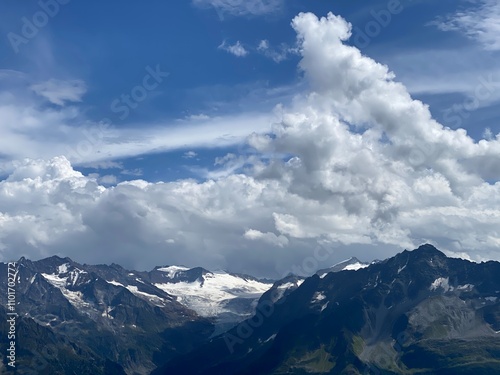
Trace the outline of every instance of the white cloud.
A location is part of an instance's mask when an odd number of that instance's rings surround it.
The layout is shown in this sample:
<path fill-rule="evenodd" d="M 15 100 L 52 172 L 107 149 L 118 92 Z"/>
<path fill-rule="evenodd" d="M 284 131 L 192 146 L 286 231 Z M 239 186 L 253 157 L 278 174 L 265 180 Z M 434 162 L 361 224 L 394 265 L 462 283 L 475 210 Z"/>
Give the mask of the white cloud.
<path fill-rule="evenodd" d="M 87 89 L 85 82 L 78 80 L 74 80 L 66 81 L 62 80 L 50 79 L 51 80 L 32 85 L 31 88 L 35 93 L 45 98 L 55 105 L 63 106 L 67 102 L 80 102 Z"/>
<path fill-rule="evenodd" d="M 217 48 L 225 51 L 238 57 L 245 57 L 249 52 L 244 48 L 242 44 L 238 41 L 233 45 L 227 44 L 224 40 Z"/>
<path fill-rule="evenodd" d="M 385 60 L 389 61 L 391 68 L 397 72 L 397 77 L 402 80 L 412 94 L 436 94 L 461 93 L 473 97 L 480 90 L 483 105 L 500 99 L 500 69 L 495 58 L 490 57 L 488 53 L 478 48 L 467 46 L 453 49 L 426 49 L 407 51 L 403 54 L 395 52 L 385 56 Z"/>
<path fill-rule="evenodd" d="M 190 115 L 186 117 L 187 120 L 202 121 L 209 120 L 210 118 L 210 116 L 203 114 L 198 114 L 196 115 Z"/>
<path fill-rule="evenodd" d="M 290 47 L 286 44 L 281 44 L 279 48 L 272 48 L 268 40 L 261 40 L 257 48 L 258 52 L 278 63 L 287 59 L 290 55 L 297 54 L 298 50 L 294 47 L 294 48 Z"/>
<path fill-rule="evenodd" d="M 291 106 L 282 107 L 283 119 L 265 135 L 256 116 L 246 116 L 239 121 L 243 128 L 236 133 L 234 119 L 212 119 L 205 134 L 189 123 L 183 129 L 151 129 L 151 137 L 141 141 L 139 128 L 119 134 L 120 143 L 105 143 L 102 149 L 114 156 L 135 154 L 170 145 L 212 143 L 227 130 L 241 140 L 250 129 L 260 129 L 247 140 L 256 152 L 251 155 L 230 155 L 217 161 L 221 174 L 202 183 L 186 180 L 167 183 L 151 183 L 141 180 L 123 182 L 113 187 L 102 187 L 94 178 L 75 172 L 65 158 L 18 161 L 8 179 L 0 183 L 0 250 L 4 259 L 12 259 L 22 254 L 35 257 L 58 253 L 86 262 L 117 262 L 129 267 L 146 268 L 165 263 L 195 265 L 273 276 L 303 262 L 320 242 L 358 256 L 362 250 L 364 259 L 383 258 L 389 252 L 413 247 L 428 241 L 451 253 L 466 255 L 473 259 L 499 259 L 500 227 L 500 136 L 476 142 L 462 129 L 452 130 L 436 122 L 423 102 L 412 99 L 404 85 L 395 81 L 388 68 L 365 56 L 358 49 L 343 43 L 350 37 L 350 26 L 344 19 L 332 15 L 319 19 L 312 14 L 299 14 L 292 24 L 298 36 L 301 57 L 300 67 L 312 90 L 297 97 Z M 26 129 L 42 125 L 27 122 Z M 333 264 L 335 259 L 326 259 L 324 266 Z"/>
<path fill-rule="evenodd" d="M 283 0 L 193 0 L 193 4 L 200 7 L 213 7 L 221 14 L 221 18 L 225 14 L 236 16 L 258 16 L 276 12 L 282 8 L 283 4 Z"/>
<path fill-rule="evenodd" d="M 99 183 L 106 185 L 113 185 L 117 183 L 118 181 L 117 177 L 113 175 L 105 175 L 100 177 L 99 178 Z"/>
<path fill-rule="evenodd" d="M 241 143 L 249 133 L 268 131 L 273 114 L 252 112 L 222 117 L 191 118 L 165 123 L 137 123 L 121 129 L 114 126 L 89 120 L 85 115 L 85 111 L 76 106 L 56 107 L 49 107 L 41 105 L 40 101 L 26 92 L 23 81 L 0 85 L 0 149 L 2 153 L 0 160 L 0 169 L 12 170 L 11 160 L 19 160 L 25 158 L 38 158 L 49 159 L 59 155 L 65 155 L 74 163 L 81 165 L 102 165 L 110 160 L 141 155 L 147 153 L 187 148 L 206 147 L 219 147 Z"/>
<path fill-rule="evenodd" d="M 269 232 L 265 233 L 252 229 L 248 229 L 244 234 L 244 238 L 251 240 L 261 240 L 275 246 L 283 247 L 289 244 L 289 242 L 287 237 L 283 235 L 279 235 L 279 236 L 274 233 Z"/>
<path fill-rule="evenodd" d="M 472 5 L 449 16 L 438 20 L 433 23 L 440 29 L 444 31 L 457 31 L 478 42 L 487 50 L 495 51 L 500 49 L 500 3 L 496 0 L 471 0 Z"/>
<path fill-rule="evenodd" d="M 483 133 L 483 138 L 489 141 L 493 140 L 493 134 L 490 128 L 485 128 L 484 132 Z"/>
<path fill-rule="evenodd" d="M 183 157 L 189 159 L 195 158 L 198 154 L 194 151 L 188 151 L 184 153 Z"/>
<path fill-rule="evenodd" d="M 261 40 L 258 46 L 258 50 L 260 50 L 264 51 L 269 49 L 269 44 L 268 40 Z"/>

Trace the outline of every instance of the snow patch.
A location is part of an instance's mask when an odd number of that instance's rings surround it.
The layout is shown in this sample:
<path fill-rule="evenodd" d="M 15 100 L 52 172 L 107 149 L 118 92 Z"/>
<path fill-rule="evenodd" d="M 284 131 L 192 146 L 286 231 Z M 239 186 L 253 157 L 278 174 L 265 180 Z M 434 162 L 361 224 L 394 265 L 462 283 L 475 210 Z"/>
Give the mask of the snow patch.
<path fill-rule="evenodd" d="M 125 287 L 124 285 L 118 282 L 113 280 L 109 281 L 106 280 L 107 283 L 117 286 Z"/>
<path fill-rule="evenodd" d="M 353 264 L 348 265 L 342 269 L 345 270 L 352 270 L 357 271 L 357 270 L 365 268 L 369 266 L 370 265 L 364 264 L 358 262 Z"/>
<path fill-rule="evenodd" d="M 448 277 L 446 278 L 438 278 L 433 282 L 429 288 L 429 290 L 433 291 L 438 289 L 439 288 L 445 289 L 444 290 L 445 292 L 452 291 L 455 289 L 453 287 L 449 285 L 449 279 Z"/>
<path fill-rule="evenodd" d="M 282 298 L 286 291 L 291 288 L 293 287 L 297 287 L 297 288 L 305 281 L 303 280 L 298 280 L 294 283 L 295 282 L 289 282 L 282 284 L 277 287 L 277 290 L 274 296 L 276 301 Z"/>
<path fill-rule="evenodd" d="M 164 306 L 164 299 L 154 295 L 140 291 L 137 286 L 126 286 L 125 288 L 127 289 L 135 295 L 139 297 L 144 299 L 144 297 L 148 299 L 149 301 L 155 303 L 160 305 L 158 306 Z"/>
<path fill-rule="evenodd" d="M 60 278 L 59 275 L 51 274 L 46 274 L 42 273 L 42 275 L 49 283 L 58 288 L 67 300 L 74 306 L 79 308 L 86 307 L 90 307 L 91 305 L 83 300 L 83 296 L 81 292 L 75 291 L 71 291 L 66 288 L 67 282 L 67 278 Z"/>
<path fill-rule="evenodd" d="M 112 308 L 108 306 L 109 307 L 106 307 L 104 311 L 103 311 L 101 315 L 103 316 L 101 317 L 106 317 L 110 319 L 114 319 L 114 317 L 108 314 L 115 308 Z"/>
<path fill-rule="evenodd" d="M 464 284 L 466 285 L 461 285 L 457 286 L 456 290 L 467 291 L 471 291 L 474 287 L 474 285 L 470 284 Z"/>
<path fill-rule="evenodd" d="M 58 267 L 58 273 L 60 274 L 68 272 L 68 268 L 69 264 L 68 263 L 64 263 L 66 264 L 63 264 L 59 266 Z"/>
<path fill-rule="evenodd" d="M 322 292 L 316 292 L 313 296 L 311 303 L 316 303 L 321 301 L 327 298 L 326 297 Z"/>

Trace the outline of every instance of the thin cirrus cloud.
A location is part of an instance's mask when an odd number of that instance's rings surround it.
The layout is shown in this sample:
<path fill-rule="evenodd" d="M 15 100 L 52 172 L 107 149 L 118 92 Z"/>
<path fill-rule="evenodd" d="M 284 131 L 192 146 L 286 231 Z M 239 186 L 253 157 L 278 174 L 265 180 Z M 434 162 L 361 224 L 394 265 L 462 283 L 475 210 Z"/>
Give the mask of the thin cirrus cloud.
<path fill-rule="evenodd" d="M 234 16 L 257 16 L 274 13 L 282 8 L 283 4 L 283 0 L 193 0 L 194 5 L 205 8 L 210 7 L 214 8 L 222 17 L 225 13 Z"/>
<path fill-rule="evenodd" d="M 52 103 L 56 105 L 62 106 L 67 102 L 81 102 L 83 96 L 87 91 L 87 87 L 84 81 L 80 80 L 64 80 L 50 79 L 50 80 L 32 85 L 31 88 L 34 92 Z"/>
<path fill-rule="evenodd" d="M 443 31 L 457 31 L 463 34 L 469 38 L 478 42 L 487 50 L 496 51 L 500 50 L 500 3 L 496 0 L 476 0 L 472 2 L 473 7 L 458 11 L 444 18 L 436 20 L 433 24 Z"/>
<path fill-rule="evenodd" d="M 294 55 L 298 53 L 297 49 L 293 47 L 293 48 L 285 44 L 281 44 L 279 48 L 275 48 L 270 45 L 269 41 L 264 39 L 260 41 L 257 47 L 257 51 L 262 54 L 268 58 L 272 59 L 274 62 L 279 63 L 287 59 L 290 55 Z"/>
<path fill-rule="evenodd" d="M 256 132 L 247 139 L 256 152 L 252 155 L 228 156 L 216 161 L 224 173 L 202 182 L 191 180 L 153 183 L 141 180 L 125 181 L 113 187 L 100 186 L 98 179 L 76 172 L 65 157 L 19 162 L 6 180 L 0 182 L 0 250 L 4 259 L 12 259 L 22 254 L 35 258 L 50 254 L 63 254 L 85 262 L 118 262 L 127 267 L 145 269 L 161 263 L 198 265 L 276 277 L 300 264 L 321 244 L 367 259 L 387 257 L 386 249 L 412 248 L 423 242 L 430 242 L 451 254 L 476 260 L 499 259 L 500 231 L 500 135 L 490 135 L 489 139 L 476 142 L 462 129 L 451 130 L 434 121 L 426 104 L 412 98 L 404 85 L 396 81 L 387 67 L 364 55 L 358 49 L 347 44 L 352 26 L 342 18 L 331 14 L 322 18 L 303 12 L 291 23 L 296 32 L 301 59 L 299 66 L 311 89 L 297 96 L 293 103 L 283 109 L 283 120 L 266 132 Z M 335 263 L 333 258 L 325 260 L 325 266 Z M 121 144 L 115 143 L 117 155 Z"/>
<path fill-rule="evenodd" d="M 103 131 L 98 130 L 100 124 L 89 122 L 75 107 L 59 111 L 55 109 L 0 105 L 0 146 L 5 160 L 0 162 L 0 169 L 10 170 L 13 164 L 8 160 L 19 160 L 27 157 L 48 159 L 58 155 L 64 155 L 75 164 L 87 164 L 153 153 L 165 152 L 184 148 L 209 147 L 225 147 L 241 143 L 250 132 L 267 132 L 274 117 L 264 113 L 246 113 L 238 115 L 212 118 L 204 121 L 187 121 L 168 123 L 147 124 L 147 132 L 145 132 L 145 124 L 137 124 L 125 129 L 116 128 L 111 126 Z M 76 119 L 82 124 L 77 127 L 66 125 Z"/>
<path fill-rule="evenodd" d="M 164 152 L 179 149 L 202 147 L 223 147 L 241 143 L 250 132 L 266 132 L 274 119 L 270 114 L 250 110 L 239 114 L 211 117 L 204 114 L 189 116 L 181 120 L 160 121 L 153 123 L 139 123 L 123 128 L 112 124 L 103 128 L 101 123 L 91 120 L 86 116 L 85 107 L 75 106 L 69 99 L 75 100 L 80 97 L 74 91 L 71 96 L 69 90 L 60 90 L 65 84 L 59 83 L 56 97 L 55 91 L 45 92 L 52 100 L 40 95 L 34 94 L 29 75 L 13 71 L 0 70 L 0 148 L 2 152 L 0 159 L 0 175 L 4 175 L 14 167 L 14 161 L 26 158 L 49 159 L 59 155 L 65 155 L 73 163 L 79 165 L 103 165 L 113 159 L 126 158 L 154 152 Z M 63 105 L 46 106 L 45 102 L 55 102 Z"/>

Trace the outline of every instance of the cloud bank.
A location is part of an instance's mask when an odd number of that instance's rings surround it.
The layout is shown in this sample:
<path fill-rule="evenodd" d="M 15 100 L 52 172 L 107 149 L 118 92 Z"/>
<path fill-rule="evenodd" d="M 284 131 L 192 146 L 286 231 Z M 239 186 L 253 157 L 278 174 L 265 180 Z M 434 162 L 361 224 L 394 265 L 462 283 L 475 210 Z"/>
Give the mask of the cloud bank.
<path fill-rule="evenodd" d="M 0 185 L 0 249 L 3 259 L 16 259 L 21 253 L 34 258 L 57 253 L 87 262 L 118 262 L 130 267 L 145 268 L 164 263 L 194 265 L 274 276 L 302 262 L 320 244 L 359 255 L 363 250 L 365 259 L 387 256 L 383 249 L 399 250 L 430 241 L 446 251 L 475 259 L 500 259 L 500 134 L 477 142 L 462 129 L 454 130 L 444 127 L 433 119 L 426 105 L 410 96 L 407 90 L 387 68 L 345 43 L 351 35 L 351 25 L 342 18 L 331 14 L 322 18 L 303 12 L 292 21 L 302 58 L 299 66 L 312 90 L 296 98 L 293 104 L 283 110 L 283 121 L 266 134 L 255 133 L 247 139 L 255 154 L 237 157 L 246 173 L 234 173 L 235 156 L 217 160 L 223 170 L 228 164 L 231 171 L 201 183 L 191 180 L 163 183 L 150 183 L 140 180 L 124 182 L 112 187 L 100 186 L 96 180 L 73 170 L 69 161 L 63 157 L 41 160 L 29 159 L 17 162 L 15 170 Z"/>

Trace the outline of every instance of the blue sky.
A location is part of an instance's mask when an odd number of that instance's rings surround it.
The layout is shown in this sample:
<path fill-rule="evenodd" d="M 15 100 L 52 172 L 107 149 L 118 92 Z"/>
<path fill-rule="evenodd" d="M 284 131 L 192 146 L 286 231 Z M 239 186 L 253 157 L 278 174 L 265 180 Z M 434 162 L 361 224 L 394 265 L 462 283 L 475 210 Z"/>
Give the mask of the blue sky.
<path fill-rule="evenodd" d="M 160 123 L 166 128 L 190 116 L 230 116 L 249 112 L 268 113 L 279 103 L 288 103 L 294 95 L 303 90 L 303 79 L 297 69 L 298 55 L 290 50 L 294 48 L 296 36 L 290 25 L 291 19 L 300 12 L 312 12 L 320 16 L 332 12 L 340 15 L 353 24 L 353 36 L 350 41 L 368 55 L 389 66 L 416 97 L 429 104 L 436 118 L 451 127 L 463 126 L 476 139 L 481 138 L 486 126 L 496 135 L 500 128 L 494 119 L 497 114 L 495 103 L 484 103 L 484 108 L 466 112 L 458 121 L 454 111 L 446 116 L 446 110 L 463 103 L 468 92 L 480 83 L 477 77 L 495 69 L 497 56 L 458 31 L 444 32 L 430 24 L 463 8 L 474 7 L 466 2 L 446 1 L 381 1 L 358 3 L 323 1 L 279 1 L 266 12 L 254 14 L 238 2 L 240 15 L 236 15 L 230 1 L 214 2 L 218 7 L 211 6 L 210 1 L 165 3 L 161 1 L 150 1 L 147 6 L 132 2 L 109 1 L 104 3 L 70 1 L 55 8 L 53 2 L 47 1 L 49 8 L 43 7 L 37 2 L 4 1 L 1 6 L 1 30 L 3 35 L 0 54 L 1 69 L 23 72 L 27 81 L 35 83 L 51 80 L 80 80 L 85 86 L 85 92 L 75 104 L 89 122 L 109 118 L 116 128 L 138 127 L 145 128 Z M 200 149 L 187 145 L 171 152 L 152 155 L 148 149 L 142 159 L 118 157 L 125 169 L 143 169 L 146 179 L 172 180 L 182 177 L 197 177 L 190 168 L 197 165 L 212 169 L 214 157 L 224 155 L 229 151 L 223 147 L 215 150 Z M 147 66 L 156 67 L 169 74 L 147 97 L 128 112 L 113 110 L 110 105 L 137 86 L 147 73 Z M 30 21 L 43 9 L 52 9 L 55 13 L 27 44 L 12 42 L 9 32 L 22 36 L 23 17 Z M 233 46 L 239 43 L 246 52 L 246 56 L 236 56 L 219 46 Z M 199 157 L 186 160 L 182 157 L 185 151 L 196 151 Z M 268 41 L 269 50 L 259 52 L 258 47 L 262 40 Z M 391 6 L 396 12 L 387 19 L 387 11 Z M 271 52 L 283 59 L 277 62 L 272 59 Z M 267 122 L 280 121 L 278 115 Z"/>
<path fill-rule="evenodd" d="M 271 263 L 285 256 L 291 263 L 303 258 L 305 249 L 325 240 L 339 246 L 338 256 L 363 255 L 367 247 L 389 246 L 364 258 L 382 257 L 400 246 L 431 242 L 470 258 L 470 248 L 484 242 L 484 251 L 477 259 L 491 258 L 499 237 L 494 232 L 489 239 L 457 239 L 463 214 L 473 203 L 465 198 L 492 194 L 491 189 L 498 189 L 498 143 L 500 106 L 499 27 L 500 6 L 491 0 L 391 0 L 355 2 L 324 0 L 188 0 L 173 2 L 154 0 L 148 2 L 47 0 L 24 2 L 5 0 L 0 5 L 0 174 L 6 196 L 4 215 L 12 220 L 27 213 L 16 206 L 10 194 L 28 179 L 45 181 L 41 186 L 29 184 L 34 189 L 65 183 L 77 189 L 96 184 L 90 200 L 96 208 L 107 204 L 108 195 L 124 198 L 133 185 L 149 197 L 160 186 L 181 201 L 188 199 L 179 211 L 201 217 L 214 208 L 229 215 L 247 215 L 249 221 L 230 228 L 210 217 L 198 232 L 222 235 L 220 250 L 202 257 L 192 249 L 204 241 L 206 248 L 215 246 L 206 235 L 195 244 L 185 239 L 186 227 L 172 229 L 172 238 L 161 239 L 172 245 L 173 261 L 187 264 L 198 258 L 210 266 L 227 266 L 242 271 L 272 273 L 264 257 L 247 259 L 248 266 L 241 265 L 236 252 L 258 242 L 276 247 Z M 97 247 L 114 242 L 85 221 L 89 214 L 60 196 L 49 198 L 37 190 L 44 198 L 31 205 L 55 204 L 52 212 L 32 212 L 29 216 L 43 218 L 29 225 L 36 235 L 30 239 L 11 234 L 0 237 L 0 249 L 15 245 L 33 257 L 65 251 L 62 236 L 53 244 L 44 228 L 63 203 L 68 210 L 67 232 L 83 230 Z M 281 189 L 291 203 L 298 195 L 304 199 L 299 213 L 280 204 L 260 216 L 248 207 L 248 212 L 225 195 L 244 186 L 255 188 L 264 181 L 267 185 L 256 190 Z M 356 172 L 359 136 L 378 162 L 380 167 L 378 180 L 398 181 L 386 174 L 398 168 L 402 186 L 395 182 L 390 192 L 356 192 L 375 201 L 364 205 L 349 201 L 357 183 L 374 182 L 368 170 Z M 331 212 L 346 210 L 342 220 L 360 220 L 367 227 L 359 233 L 343 228 L 336 237 L 327 233 L 335 228 L 319 221 L 317 231 L 303 225 L 317 201 L 330 207 Z M 436 224 L 406 223 L 404 215 L 417 200 L 432 212 L 440 211 L 445 202 L 462 214 L 442 220 L 446 230 L 434 232 Z M 158 263 L 162 249 L 142 243 L 145 232 L 136 232 L 137 247 L 153 247 L 149 262 L 138 261 L 133 246 L 122 254 L 111 252 L 102 259 L 144 266 Z M 324 125 L 339 120 L 350 129 L 344 141 L 353 153 L 346 159 L 322 159 L 342 137 L 333 124 L 326 133 L 317 133 L 316 121 Z M 404 208 L 394 206 L 397 194 L 416 195 Z M 450 189 L 451 197 L 437 199 L 440 185 Z M 353 188 L 339 187 L 339 178 L 353 183 Z M 282 172 L 296 165 L 304 166 L 305 171 Z M 431 117 L 415 99 L 427 104 Z M 485 232 L 497 219 L 483 224 Z M 211 196 L 202 202 L 201 191 Z M 285 185 L 272 188 L 276 180 Z M 264 197 L 252 204 L 264 204 Z"/>

